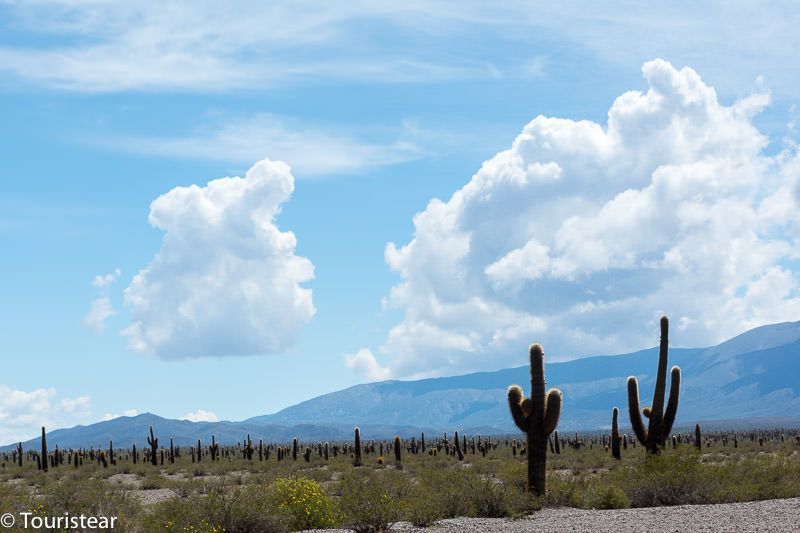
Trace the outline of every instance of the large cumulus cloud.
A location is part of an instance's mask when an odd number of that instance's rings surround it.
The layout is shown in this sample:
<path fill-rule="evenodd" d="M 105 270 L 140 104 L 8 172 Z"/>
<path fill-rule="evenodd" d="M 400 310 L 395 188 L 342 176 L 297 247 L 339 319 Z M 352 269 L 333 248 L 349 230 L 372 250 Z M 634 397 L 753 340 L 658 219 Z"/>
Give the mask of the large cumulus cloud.
<path fill-rule="evenodd" d="M 752 118 L 770 102 L 768 93 L 757 93 L 726 106 L 691 68 L 677 69 L 663 59 L 645 63 L 641 70 L 649 86 L 645 92 L 631 91 L 619 96 L 609 110 L 607 124 L 539 116 L 529 123 L 508 150 L 498 153 L 446 202 L 435 198 L 414 219 L 414 238 L 405 245 L 388 244 L 384 257 L 400 278 L 386 302 L 402 311 L 402 321 L 392 328 L 382 349 L 392 376 L 410 376 L 445 374 L 522 362 L 528 342 L 542 340 L 551 359 L 637 349 L 656 344 L 658 314 L 669 313 L 677 330 L 672 337 L 677 344 L 696 346 L 710 344 L 759 324 L 800 318 L 797 266 L 798 213 L 794 192 L 799 167 L 796 145 L 768 155 L 768 140 L 753 124 Z"/>
<path fill-rule="evenodd" d="M 314 267 L 308 259 L 295 255 L 296 239 L 293 233 L 280 231 L 274 220 L 294 189 L 294 180 L 288 165 L 264 160 L 257 163 L 242 177 L 228 177 L 211 181 L 205 186 L 176 187 L 151 203 L 149 222 L 165 232 L 162 247 L 151 263 L 136 275 L 123 295 L 132 315 L 132 323 L 124 332 L 131 348 L 167 359 L 209 356 L 251 355 L 282 352 L 291 346 L 302 327 L 315 313 L 311 290 L 300 285 L 313 278 Z"/>

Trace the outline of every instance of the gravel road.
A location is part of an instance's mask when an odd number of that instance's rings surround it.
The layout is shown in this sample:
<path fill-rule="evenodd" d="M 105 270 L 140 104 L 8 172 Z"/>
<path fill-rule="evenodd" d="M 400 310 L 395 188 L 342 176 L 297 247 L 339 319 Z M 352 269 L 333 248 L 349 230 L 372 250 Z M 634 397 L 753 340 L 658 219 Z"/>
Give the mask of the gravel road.
<path fill-rule="evenodd" d="M 547 509 L 521 520 L 462 518 L 444 520 L 427 529 L 421 529 L 402 523 L 394 528 L 398 531 L 426 531 L 430 533 L 453 532 L 463 533 L 478 532 L 501 532 L 516 533 L 531 532 L 558 533 L 562 532 L 655 533 L 720 532 L 731 533 L 770 532 L 800 532 L 800 498 L 788 499 L 716 505 L 697 505 L 601 511 L 595 511 L 565 508 L 559 509 Z"/>

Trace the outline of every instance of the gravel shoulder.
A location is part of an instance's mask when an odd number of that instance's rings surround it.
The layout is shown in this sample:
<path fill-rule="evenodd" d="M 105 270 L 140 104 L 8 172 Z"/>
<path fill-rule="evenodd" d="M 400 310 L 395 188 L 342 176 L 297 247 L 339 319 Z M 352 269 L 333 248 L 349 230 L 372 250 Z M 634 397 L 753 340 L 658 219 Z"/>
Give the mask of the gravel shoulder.
<path fill-rule="evenodd" d="M 715 505 L 696 505 L 617 510 L 587 510 L 567 508 L 547 509 L 520 520 L 497 519 L 461 518 L 443 520 L 427 529 L 417 528 L 405 523 L 398 524 L 394 529 L 400 531 L 426 531 L 430 533 L 453 532 L 465 533 L 474 532 L 507 532 L 511 533 L 538 532 L 556 533 L 563 532 L 653 533 L 658 532 L 680 533 L 693 532 L 785 532 L 800 531 L 800 498 Z"/>

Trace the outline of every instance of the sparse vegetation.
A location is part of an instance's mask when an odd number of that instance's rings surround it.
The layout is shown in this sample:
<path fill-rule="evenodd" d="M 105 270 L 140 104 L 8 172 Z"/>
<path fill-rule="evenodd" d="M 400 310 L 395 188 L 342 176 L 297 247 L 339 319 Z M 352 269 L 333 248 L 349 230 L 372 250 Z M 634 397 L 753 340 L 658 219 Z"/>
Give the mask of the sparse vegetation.
<path fill-rule="evenodd" d="M 167 448 L 161 447 L 154 428 L 150 427 L 145 448 L 104 448 L 48 450 L 44 427 L 40 449 L 24 450 L 21 445 L 1 454 L 0 497 L 5 512 L 30 512 L 46 516 L 65 514 L 117 516 L 119 530 L 135 532 L 165 529 L 198 532 L 278 532 L 346 526 L 358 532 L 383 532 L 402 519 L 426 527 L 441 519 L 457 517 L 518 517 L 546 507 L 573 507 L 595 509 L 725 503 L 800 496 L 800 432 L 794 428 L 753 431 L 687 431 L 670 435 L 678 403 L 680 371 L 674 367 L 668 403 L 664 409 L 668 322 L 664 316 L 654 405 L 641 410 L 651 423 L 646 431 L 640 417 L 636 379 L 629 380 L 629 410 L 635 435 L 620 432 L 617 407 L 612 410 L 611 433 L 562 435 L 555 431 L 561 408 L 561 392 L 553 388 L 545 395 L 542 347 L 535 344 L 530 348 L 532 392 L 529 400 L 516 385 L 507 391 L 512 417 L 526 438 L 459 434 L 403 439 L 371 440 L 356 427 L 351 442 L 302 443 L 296 438 L 288 443 L 272 443 L 260 438 L 256 448 L 249 434 L 235 445 L 218 443 L 213 434 L 208 445 L 178 446 L 171 437 Z"/>

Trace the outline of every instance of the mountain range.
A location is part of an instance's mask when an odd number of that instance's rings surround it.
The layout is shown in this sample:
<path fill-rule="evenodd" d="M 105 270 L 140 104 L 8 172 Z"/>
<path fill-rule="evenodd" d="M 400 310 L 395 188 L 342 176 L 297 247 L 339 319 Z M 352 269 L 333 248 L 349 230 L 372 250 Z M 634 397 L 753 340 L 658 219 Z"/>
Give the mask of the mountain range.
<path fill-rule="evenodd" d="M 396 434 L 405 437 L 424 431 L 430 433 L 458 430 L 471 434 L 498 434 L 515 432 L 507 407 L 506 390 L 510 384 L 521 384 L 527 393 L 529 386 L 529 368 L 525 366 L 494 371 L 412 381 L 393 380 L 359 385 L 311 399 L 272 414 L 254 417 L 240 422 L 195 422 L 165 419 L 149 413 L 48 432 L 48 445 L 66 447 L 107 445 L 111 438 L 120 446 L 143 445 L 149 424 L 153 426 L 166 444 L 172 436 L 176 445 L 188 445 L 199 439 L 208 441 L 212 433 L 223 443 L 240 442 L 248 433 L 255 439 L 284 442 L 294 437 L 309 441 L 350 439 L 354 425 L 359 425 L 365 438 L 389 438 Z M 675 426 L 694 424 L 698 421 L 723 420 L 733 423 L 763 419 L 763 424 L 800 424 L 800 322 L 787 322 L 755 328 L 713 347 L 688 349 L 669 349 L 669 364 L 682 367 L 681 398 Z M 633 374 L 639 379 L 641 401 L 644 406 L 651 402 L 659 349 L 655 347 L 628 354 L 586 357 L 565 362 L 546 363 L 547 386 L 558 386 L 565 395 L 559 430 L 604 430 L 609 427 L 614 405 L 625 411 L 627 404 L 626 379 Z M 37 438 L 22 444 L 33 447 L 38 446 Z M 620 416 L 623 425 L 628 417 Z"/>

